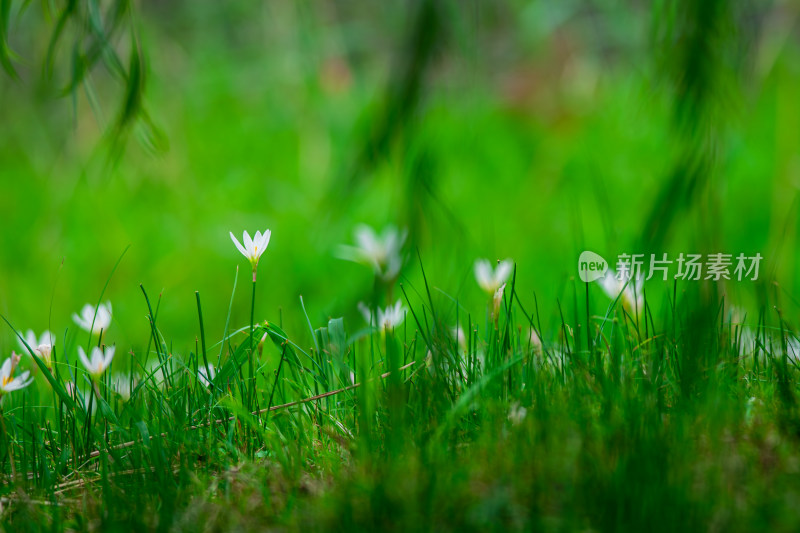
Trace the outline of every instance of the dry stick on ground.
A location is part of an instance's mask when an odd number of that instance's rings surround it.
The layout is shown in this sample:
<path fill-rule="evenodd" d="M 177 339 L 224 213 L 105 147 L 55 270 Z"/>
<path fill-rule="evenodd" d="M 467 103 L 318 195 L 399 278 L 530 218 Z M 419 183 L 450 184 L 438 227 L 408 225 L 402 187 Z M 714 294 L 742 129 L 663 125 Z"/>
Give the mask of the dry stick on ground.
<path fill-rule="evenodd" d="M 88 484 L 94 483 L 102 479 L 99 475 L 93 479 L 83 478 L 59 484 L 53 494 L 59 496 L 69 490 L 80 488 Z M 110 472 L 106 475 L 110 478 L 113 477 L 118 477 L 130 475 L 143 474 L 149 472 L 155 472 L 155 467 L 149 467 L 147 468 L 131 469 L 120 472 Z M 173 473 L 177 473 L 179 469 L 177 468 L 172 468 Z"/>
<path fill-rule="evenodd" d="M 364 382 L 338 389 L 307 398 L 255 411 L 251 415 L 257 416 L 266 412 L 278 410 L 321 399 L 355 389 L 363 385 Z M 199 429 L 228 421 L 234 420 L 235 416 L 232 416 L 226 419 L 218 419 L 211 422 L 207 422 L 203 424 L 186 427 L 187 431 Z M 118 445 L 112 446 L 111 449 L 123 449 L 135 445 L 138 441 L 130 441 Z M 398 372 L 406 369 L 414 365 L 417 361 L 413 361 L 397 369 Z M 100 450 L 92 451 L 88 458 L 94 458 L 100 455 Z M 378 379 L 384 379 L 391 375 L 391 371 L 380 375 Z M 160 437 L 166 437 L 168 433 L 160 433 Z M 151 435 L 150 439 L 155 438 Z"/>

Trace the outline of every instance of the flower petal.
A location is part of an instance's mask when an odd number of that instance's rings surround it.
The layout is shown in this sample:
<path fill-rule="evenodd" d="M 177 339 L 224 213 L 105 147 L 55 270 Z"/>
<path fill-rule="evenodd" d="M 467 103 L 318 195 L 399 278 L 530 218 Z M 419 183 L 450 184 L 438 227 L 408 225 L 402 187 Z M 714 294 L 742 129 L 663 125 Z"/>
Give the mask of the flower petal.
<path fill-rule="evenodd" d="M 84 321 L 90 324 L 94 317 L 95 313 L 95 307 L 89 304 L 85 304 L 81 311 L 81 316 Z"/>
<path fill-rule="evenodd" d="M 266 249 L 270 241 L 271 236 L 271 232 L 268 228 L 262 236 L 261 241 L 259 245 L 259 250 L 263 250 L 262 251 Z"/>
<path fill-rule="evenodd" d="M 230 234 L 232 240 L 236 246 L 239 251 L 245 256 L 249 256 L 245 248 L 240 243 L 233 234 L 231 231 Z"/>
<path fill-rule="evenodd" d="M 25 341 L 29 346 L 34 347 L 38 345 L 35 332 L 32 330 L 27 330 L 24 337 Z M 20 342 L 24 350 L 28 351 L 27 350 L 24 345 Z"/>
<path fill-rule="evenodd" d="M 111 346 L 106 348 L 103 368 L 109 368 L 115 354 L 115 346 Z"/>
<path fill-rule="evenodd" d="M 358 309 L 364 318 L 367 323 L 371 325 L 373 324 L 373 319 L 372 314 L 370 310 L 363 302 L 358 302 Z"/>
<path fill-rule="evenodd" d="M 91 373 L 93 370 L 92 365 L 87 356 L 85 352 L 81 346 L 78 346 L 78 354 L 79 358 L 85 369 Z"/>
<path fill-rule="evenodd" d="M 476 261 L 474 268 L 475 277 L 480 287 L 487 292 L 494 289 L 492 287 L 492 270 L 489 261 L 485 259 L 480 259 Z"/>
<path fill-rule="evenodd" d="M 51 346 L 55 345 L 55 341 L 56 339 L 54 334 L 48 330 L 45 330 L 40 339 L 39 344 L 47 344 Z"/>
<path fill-rule="evenodd" d="M 0 369 L 0 381 L 9 377 L 11 372 L 12 360 L 11 358 L 7 358 Z"/>
<path fill-rule="evenodd" d="M 74 322 L 82 329 L 88 330 L 89 326 L 85 324 L 84 320 L 77 313 L 73 313 L 72 317 Z"/>
<path fill-rule="evenodd" d="M 511 260 L 502 260 L 497 266 L 494 273 L 494 279 L 497 284 L 501 284 L 505 283 L 511 272 L 513 268 L 513 264 Z"/>

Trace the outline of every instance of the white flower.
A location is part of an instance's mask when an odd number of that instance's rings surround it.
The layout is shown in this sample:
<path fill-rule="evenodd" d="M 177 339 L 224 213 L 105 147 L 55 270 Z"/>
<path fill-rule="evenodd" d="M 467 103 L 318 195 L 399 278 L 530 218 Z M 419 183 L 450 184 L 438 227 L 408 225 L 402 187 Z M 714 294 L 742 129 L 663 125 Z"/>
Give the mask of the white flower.
<path fill-rule="evenodd" d="M 340 246 L 339 256 L 344 259 L 364 264 L 373 268 L 375 275 L 386 281 L 390 281 L 396 278 L 402 266 L 403 260 L 401 254 L 401 250 L 407 236 L 406 230 L 400 231 L 393 226 L 387 226 L 380 236 L 368 225 L 359 225 L 355 231 L 357 246 Z"/>
<path fill-rule="evenodd" d="M 383 333 L 389 330 L 393 330 L 403 322 L 406 311 L 402 304 L 402 300 L 398 300 L 395 304 L 384 309 L 379 308 L 374 315 L 361 301 L 358 306 L 366 321 L 377 328 Z"/>
<path fill-rule="evenodd" d="M 49 331 L 44 332 L 38 340 L 34 330 L 27 330 L 24 337 L 24 342 L 18 338 L 19 344 L 26 353 L 28 349 L 25 347 L 25 343 L 32 349 L 33 353 L 42 359 L 48 369 L 52 368 L 51 354 L 55 341 L 55 336 Z"/>
<path fill-rule="evenodd" d="M 207 370 L 205 364 L 200 363 L 198 366 L 198 378 L 201 383 L 206 386 L 210 386 L 212 381 L 216 375 L 216 371 L 214 366 L 209 362 Z"/>
<path fill-rule="evenodd" d="M 93 347 L 91 351 L 91 358 L 88 358 L 83 348 L 78 346 L 78 355 L 87 372 L 91 375 L 93 379 L 97 379 L 109 368 L 114 355 L 115 346 L 106 347 L 105 354 L 102 349 L 98 347 Z"/>
<path fill-rule="evenodd" d="M 110 302 L 106 302 L 105 304 L 101 304 L 96 308 L 89 304 L 87 304 L 82 308 L 80 316 L 76 313 L 73 314 L 73 320 L 84 330 L 93 334 L 100 334 L 101 331 L 106 331 L 110 325 L 112 316 L 112 310 Z"/>
<path fill-rule="evenodd" d="M 511 272 L 513 267 L 512 261 L 508 259 L 498 262 L 497 267 L 493 270 L 489 260 L 485 259 L 480 259 L 475 262 L 474 269 L 476 279 L 480 287 L 488 294 L 494 295 L 499 288 L 504 284 Z"/>
<path fill-rule="evenodd" d="M 642 313 L 644 304 L 643 293 L 643 284 L 642 280 L 638 278 L 634 279 L 624 276 L 620 279 L 612 270 L 609 270 L 604 277 L 597 280 L 606 293 L 612 300 L 616 300 L 618 296 L 624 308 L 630 312 Z"/>
<path fill-rule="evenodd" d="M 40 346 L 45 345 L 50 346 L 50 351 L 55 343 L 55 335 L 48 331 L 46 331 L 38 338 L 33 330 L 27 330 L 24 336 L 24 342 L 33 349 L 34 353 L 41 356 L 38 349 Z M 18 338 L 20 347 L 25 351 L 28 351 L 21 339 Z"/>
<path fill-rule="evenodd" d="M 230 236 L 237 248 L 251 263 L 253 271 L 253 279 L 255 280 L 257 267 L 260 257 L 266 249 L 269 243 L 272 232 L 268 229 L 262 235 L 260 231 L 256 231 L 255 235 L 252 239 L 247 231 L 243 232 L 243 246 L 230 231 Z"/>
<path fill-rule="evenodd" d="M 33 379 L 29 377 L 30 372 L 26 371 L 16 377 L 12 377 L 13 372 L 16 365 L 13 360 L 13 355 L 11 358 L 7 358 L 0 369 L 0 397 L 7 393 L 24 388 L 32 383 Z"/>
<path fill-rule="evenodd" d="M 528 410 L 517 401 L 512 404 L 509 410 L 508 419 L 513 425 L 517 425 L 521 423 L 525 418 Z"/>

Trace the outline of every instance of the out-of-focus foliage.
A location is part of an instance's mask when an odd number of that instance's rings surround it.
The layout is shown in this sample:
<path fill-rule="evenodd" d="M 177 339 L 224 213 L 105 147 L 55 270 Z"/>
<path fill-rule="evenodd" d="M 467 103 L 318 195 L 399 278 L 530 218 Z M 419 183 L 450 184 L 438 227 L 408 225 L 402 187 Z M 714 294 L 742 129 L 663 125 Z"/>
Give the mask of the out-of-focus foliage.
<path fill-rule="evenodd" d="M 190 344 L 197 332 L 182 314 L 196 289 L 206 298 L 210 323 L 223 323 L 235 267 L 241 263 L 227 236 L 229 230 L 272 228 L 273 240 L 263 259 L 258 316 L 275 318 L 302 294 L 313 318 L 345 314 L 356 320 L 355 304 L 373 294 L 369 270 L 336 258 L 337 245 L 352 242 L 357 223 L 409 227 L 408 260 L 420 256 L 441 290 L 464 301 L 483 302 L 471 274 L 475 257 L 512 258 L 518 263 L 520 290 L 551 306 L 568 297 L 578 251 L 591 248 L 608 258 L 630 251 L 715 251 L 763 253 L 765 279 L 778 281 L 782 291 L 795 294 L 796 170 L 795 124 L 800 113 L 792 98 L 798 87 L 797 7 L 785 2 L 544 2 L 276 3 L 223 2 L 56 2 L 41 4 L 4 1 L 3 51 L 16 76 L 0 77 L 3 128 L 0 132 L 0 206 L 4 219 L 0 267 L 0 309 L 19 323 L 64 332 L 71 312 L 96 297 L 124 247 L 132 245 L 107 289 L 125 342 L 140 343 L 147 333 L 138 283 L 164 295 L 159 322 L 177 342 Z M 728 284 L 724 289 L 745 302 L 755 294 L 754 284 Z M 419 289 L 418 268 L 405 268 L 400 279 Z M 120 123 L 135 136 L 118 135 Z M 0 343 L 10 345 L 8 332 L 1 333 Z"/>

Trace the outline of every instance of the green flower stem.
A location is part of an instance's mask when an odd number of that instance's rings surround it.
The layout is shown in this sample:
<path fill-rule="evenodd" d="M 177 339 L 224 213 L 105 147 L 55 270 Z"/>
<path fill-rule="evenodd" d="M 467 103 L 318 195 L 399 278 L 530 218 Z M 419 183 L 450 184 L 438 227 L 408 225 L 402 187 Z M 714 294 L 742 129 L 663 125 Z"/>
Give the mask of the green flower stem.
<path fill-rule="evenodd" d="M 252 411 L 253 400 L 255 396 L 255 382 L 254 359 L 254 313 L 256 290 L 255 270 L 252 287 L 251 309 L 250 322 L 250 340 L 249 363 L 249 381 L 248 408 Z"/>

